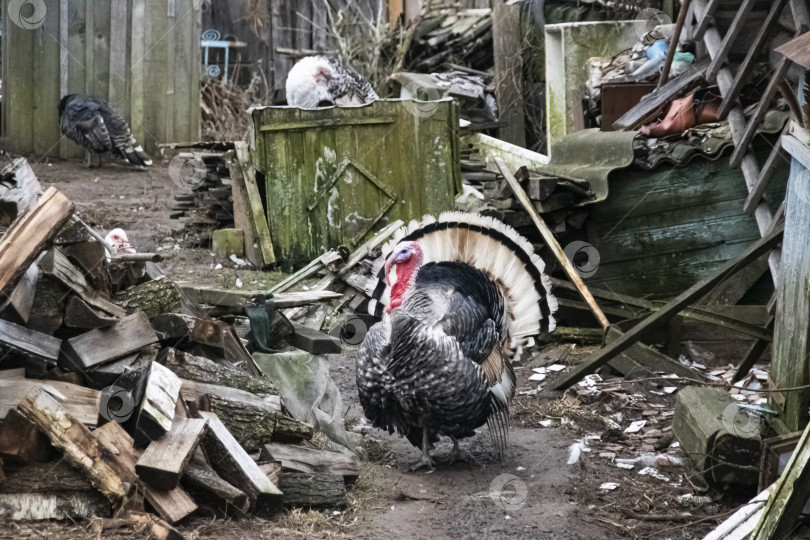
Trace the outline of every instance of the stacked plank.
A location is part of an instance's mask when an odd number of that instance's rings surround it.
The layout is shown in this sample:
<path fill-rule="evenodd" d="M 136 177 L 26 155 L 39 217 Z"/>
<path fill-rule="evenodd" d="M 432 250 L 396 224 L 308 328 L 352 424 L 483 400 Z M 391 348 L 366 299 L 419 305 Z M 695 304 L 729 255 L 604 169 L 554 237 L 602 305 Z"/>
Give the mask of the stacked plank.
<path fill-rule="evenodd" d="M 459 10 L 456 4 L 448 2 L 433 2 L 414 30 L 413 37 L 406 64 L 411 71 L 422 72 L 432 72 L 445 63 L 457 63 L 476 69 L 486 70 L 493 65 L 492 52 L 492 21 L 490 9 L 471 9 Z"/>
<path fill-rule="evenodd" d="M 182 189 L 175 197 L 170 218 L 182 220 L 188 232 L 195 235 L 199 244 L 207 245 L 210 241 L 210 230 L 233 227 L 234 219 L 232 184 L 228 167 L 225 160 L 225 152 L 194 152 L 179 153 L 172 161 L 178 160 L 183 163 L 183 168 L 178 167 L 178 171 L 171 171 L 175 181 Z"/>
<path fill-rule="evenodd" d="M 52 187 L 25 206 L 0 239 L 0 519 L 68 519 L 117 516 L 101 528 L 126 525 L 159 537 L 181 537 L 173 527 L 204 504 L 228 513 L 265 513 L 286 504 L 314 506 L 345 504 L 345 483 L 358 475 L 355 457 L 312 447 L 313 426 L 287 415 L 275 383 L 261 374 L 244 342 L 232 326 L 211 318 L 190 295 L 200 296 L 211 305 L 233 304 L 235 308 L 263 305 L 265 301 L 191 288 L 180 289 L 151 262 L 108 259 L 102 244 L 74 214 L 72 202 Z M 336 340 L 288 322 L 292 330 L 277 339 L 312 348 L 325 340 L 334 345 Z M 314 294 L 290 293 L 275 296 L 279 306 L 301 306 L 315 300 L 335 298 L 332 292 Z"/>

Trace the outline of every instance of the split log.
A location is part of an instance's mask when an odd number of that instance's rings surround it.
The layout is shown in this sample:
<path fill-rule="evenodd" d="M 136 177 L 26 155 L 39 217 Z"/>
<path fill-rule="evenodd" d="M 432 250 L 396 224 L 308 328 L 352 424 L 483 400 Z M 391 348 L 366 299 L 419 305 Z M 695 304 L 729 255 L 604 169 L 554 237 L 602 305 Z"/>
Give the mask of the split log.
<path fill-rule="evenodd" d="M 238 389 L 258 395 L 278 395 L 278 390 L 273 382 L 268 377 L 254 377 L 244 372 L 222 364 L 218 364 L 206 358 L 196 356 L 171 348 L 166 348 L 159 353 L 157 361 L 170 369 L 181 378 L 196 382 L 220 385 Z"/>
<path fill-rule="evenodd" d="M 65 325 L 72 328 L 85 329 L 91 330 L 110 327 L 116 323 L 118 320 L 114 317 L 100 314 L 79 297 L 75 295 L 71 295 L 65 307 L 64 320 Z"/>
<path fill-rule="evenodd" d="M 253 460 L 234 438 L 215 413 L 199 412 L 200 416 L 208 420 L 208 424 L 202 445 L 208 460 L 217 473 L 246 494 L 251 499 L 251 508 L 263 510 L 273 506 L 281 492 L 268 478 Z"/>
<path fill-rule="evenodd" d="M 24 417 L 15 409 L 9 409 L 0 427 L 0 457 L 6 465 L 20 466 L 47 461 L 53 456 L 53 449 L 48 439 L 38 427 Z"/>
<path fill-rule="evenodd" d="M 64 407 L 69 415 L 80 423 L 93 428 L 97 423 L 101 395 L 98 391 L 69 383 L 54 381 L 45 381 L 29 379 L 19 380 L 0 380 L 0 420 L 4 419 L 7 412 L 15 407 L 33 392 L 41 389 L 46 390 L 50 395 L 55 397 Z"/>
<path fill-rule="evenodd" d="M 82 471 L 98 490 L 113 502 L 119 501 L 127 495 L 132 486 L 131 479 L 121 474 L 121 468 L 117 461 L 117 457 L 99 442 L 82 423 L 78 421 L 52 396 L 42 389 L 38 389 L 26 397 L 18 406 L 18 410 L 29 420 L 39 427 L 48 437 L 53 445 L 63 451 L 67 460 Z"/>
<path fill-rule="evenodd" d="M 206 395 L 216 395 L 228 400 L 241 402 L 265 409 L 272 412 L 281 412 L 281 398 L 276 395 L 260 395 L 235 388 L 213 384 L 194 381 L 183 379 L 183 384 L 181 388 L 181 393 L 184 399 L 189 402 L 196 402 Z"/>
<path fill-rule="evenodd" d="M 62 223 L 64 223 L 73 211 L 74 205 L 59 191 L 51 187 L 41 197 L 35 207 L 17 218 L 0 240 L 0 302 L 10 295 L 18 280 L 34 261 L 48 241 L 56 235 Z"/>
<path fill-rule="evenodd" d="M 8 321 L 0 319 L 0 343 L 9 348 L 23 354 L 45 362 L 47 364 L 54 364 L 58 361 L 62 344 L 62 340 L 27 328 Z"/>
<path fill-rule="evenodd" d="M 152 327 L 156 334 L 161 345 L 167 347 L 182 347 L 187 345 L 191 338 L 191 332 L 189 328 L 188 316 L 176 313 L 162 313 L 150 320 Z"/>
<path fill-rule="evenodd" d="M 343 476 L 320 473 L 286 472 L 282 470 L 280 475 L 279 486 L 283 494 L 281 498 L 284 505 L 307 506 L 315 507 L 322 506 L 342 506 L 346 504 L 346 491 Z"/>
<path fill-rule="evenodd" d="M 91 483 L 80 470 L 72 466 L 63 459 L 55 462 L 30 464 L 22 468 L 8 471 L 5 482 L 0 485 L 0 494 L 29 493 L 47 493 L 95 491 Z"/>
<path fill-rule="evenodd" d="M 114 326 L 90 331 L 65 341 L 62 359 L 67 367 L 80 371 L 102 364 L 129 354 L 158 341 L 146 315 L 142 312 L 136 312 L 131 315 L 123 317 Z"/>
<path fill-rule="evenodd" d="M 123 309 L 101 296 L 91 284 L 89 284 L 82 271 L 71 262 L 60 248 L 54 247 L 46 252 L 45 256 L 40 259 L 39 264 L 40 268 L 46 275 L 50 276 L 79 295 L 89 304 L 115 317 L 123 317 L 126 313 Z"/>
<path fill-rule="evenodd" d="M 52 278 L 48 277 L 40 269 L 34 295 L 34 301 L 29 316 L 27 327 L 32 330 L 51 335 L 63 324 L 64 309 L 69 295 L 69 289 Z"/>
<path fill-rule="evenodd" d="M 159 489 L 168 490 L 175 488 L 179 483 L 181 476 L 186 465 L 189 461 L 202 436 L 206 423 L 205 419 L 178 419 L 174 423 L 170 432 L 159 440 L 151 442 L 136 464 L 136 472 L 141 480 Z"/>
<path fill-rule="evenodd" d="M 131 530 L 133 536 L 158 540 L 184 540 L 184 536 L 176 529 L 172 527 L 162 519 L 154 515 L 142 512 L 128 511 L 120 517 L 99 520 L 94 523 L 95 536 L 99 538 L 109 536 L 102 534 L 102 531 L 116 531 L 119 529 L 124 529 Z"/>
<path fill-rule="evenodd" d="M 207 463 L 202 452 L 198 450 L 184 470 L 182 481 L 184 486 L 212 494 L 216 498 L 236 508 L 243 513 L 247 513 L 249 505 L 247 495 L 220 477 L 214 469 Z"/>
<path fill-rule="evenodd" d="M 299 445 L 294 445 L 271 443 L 264 446 L 262 450 L 262 457 L 266 457 L 273 461 L 280 462 L 283 470 L 307 473 L 320 473 L 355 478 L 359 475 L 359 471 L 357 459 L 351 455 L 340 452 L 325 450 Z"/>
<path fill-rule="evenodd" d="M 140 446 L 148 441 L 154 441 L 162 437 L 171 430 L 178 399 L 182 382 L 173 372 L 161 364 L 152 362 L 143 398 L 138 413 L 135 440 L 135 445 Z"/>
<path fill-rule="evenodd" d="M 120 302 L 123 307 L 129 311 L 142 310 L 150 320 L 163 313 L 176 312 L 182 308 L 180 292 L 173 282 L 168 279 L 157 279 L 125 289 L 116 295 L 116 300 Z"/>
<path fill-rule="evenodd" d="M 121 468 L 122 473 L 133 479 L 133 482 L 137 481 L 135 466 L 142 452 L 135 448 L 133 439 L 117 422 L 110 422 L 92 432 L 94 436 L 111 452 L 118 456 L 118 464 Z M 178 487 L 171 490 L 160 490 L 141 482 L 144 498 L 160 515 L 164 519 L 170 523 L 176 523 L 197 510 L 197 505 L 182 488 Z"/>
<path fill-rule="evenodd" d="M 37 263 L 32 263 L 27 270 L 19 280 L 4 305 L 0 301 L 0 309 L 3 313 L 4 318 L 13 318 L 22 323 L 27 323 L 33 306 L 38 278 L 39 273 Z"/>
<path fill-rule="evenodd" d="M 0 494 L 0 520 L 24 520 L 28 521 L 43 520 L 84 519 L 96 516 L 109 516 L 111 512 L 110 504 L 100 493 L 92 491 L 84 491 L 49 493 L 30 493 Z"/>
<path fill-rule="evenodd" d="M 62 252 L 77 266 L 82 270 L 89 281 L 92 288 L 105 297 L 109 297 L 111 293 L 111 281 L 106 253 L 104 245 L 98 241 L 93 240 L 69 244 L 61 247 Z"/>

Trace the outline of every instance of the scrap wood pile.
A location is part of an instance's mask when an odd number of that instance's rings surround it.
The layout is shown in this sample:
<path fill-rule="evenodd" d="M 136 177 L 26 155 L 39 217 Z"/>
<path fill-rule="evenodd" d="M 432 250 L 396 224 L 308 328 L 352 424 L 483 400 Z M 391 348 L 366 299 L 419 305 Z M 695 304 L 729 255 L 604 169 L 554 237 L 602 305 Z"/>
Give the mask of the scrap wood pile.
<path fill-rule="evenodd" d="M 234 203 L 232 195 L 232 181 L 225 151 L 215 152 L 190 151 L 177 154 L 171 161 L 169 173 L 172 179 L 182 190 L 179 194 L 175 195 L 170 217 L 181 221 L 197 245 L 208 245 L 211 240 L 211 230 L 216 229 L 233 227 L 234 219 Z"/>
<path fill-rule="evenodd" d="M 284 505 L 344 505 L 346 485 L 359 475 L 355 455 L 313 445 L 314 425 L 289 415 L 276 383 L 263 374 L 233 327 L 211 317 L 191 296 L 231 312 L 266 303 L 264 298 L 233 298 L 222 292 L 190 286 L 180 287 L 163 275 L 151 254 L 106 252 L 103 238 L 74 214 L 74 204 L 53 187 L 38 196 L 39 183 L 22 157 L 4 170 L 0 222 L 8 228 L 0 238 L 0 483 L 0 519 L 55 519 L 117 516 L 102 527 L 133 526 L 160 538 L 173 533 L 170 527 L 204 505 L 234 515 L 269 512 Z M 325 342 L 334 348 L 334 339 L 291 323 L 277 310 L 270 325 L 269 346 L 279 349 L 290 344 L 313 351 Z M 275 294 L 275 307 L 288 309 L 337 296 L 327 292 Z"/>

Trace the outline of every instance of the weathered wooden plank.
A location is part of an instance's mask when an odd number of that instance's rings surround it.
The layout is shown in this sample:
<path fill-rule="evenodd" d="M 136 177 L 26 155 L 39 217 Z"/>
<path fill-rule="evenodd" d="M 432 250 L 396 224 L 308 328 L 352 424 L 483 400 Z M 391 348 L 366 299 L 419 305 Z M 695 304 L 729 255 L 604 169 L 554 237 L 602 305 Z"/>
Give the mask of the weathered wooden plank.
<path fill-rule="evenodd" d="M 251 506 L 261 508 L 271 504 L 282 493 L 268 478 L 253 460 L 238 443 L 216 415 L 208 412 L 200 412 L 200 417 L 209 420 L 202 445 L 208 460 L 216 471 L 236 487 L 248 495 L 251 501 Z"/>
<path fill-rule="evenodd" d="M 796 360 L 806 358 L 810 348 L 810 298 L 806 293 L 810 275 L 810 250 L 807 245 L 807 232 L 810 228 L 810 178 L 807 170 L 795 157 L 792 161 L 788 192 L 786 200 L 785 237 L 782 253 L 782 272 L 780 276 L 780 286 L 777 291 L 777 310 L 772 353 L 772 367 L 771 376 L 777 388 L 787 388 L 806 385 L 810 376 L 810 368 L 806 362 Z M 791 431 L 797 431 L 807 422 L 807 412 L 810 396 L 805 392 L 786 392 L 782 419 Z"/>
<path fill-rule="evenodd" d="M 776 246 L 782 239 L 783 229 L 779 228 L 754 243 L 732 260 L 726 263 L 708 277 L 694 285 L 631 329 L 623 336 L 592 357 L 576 367 L 565 379 L 556 385 L 554 389 L 564 389 L 605 364 L 614 356 L 626 350 L 646 333 L 658 326 L 663 324 L 685 307 L 699 298 L 717 284 L 740 268 Z"/>
<path fill-rule="evenodd" d="M 169 490 L 177 487 L 184 469 L 191 458 L 205 428 L 207 421 L 203 419 L 176 419 L 171 430 L 163 438 L 151 442 L 139 459 L 135 469 L 140 479 L 158 489 Z"/>
<path fill-rule="evenodd" d="M 58 233 L 60 227 L 72 213 L 74 206 L 62 193 L 52 187 L 43 194 L 34 208 L 19 218 L 13 223 L 0 240 L 0 301 L 4 301 L 16 285 L 17 280 L 22 276 L 41 251 L 44 245 Z"/>
<path fill-rule="evenodd" d="M 80 370 L 84 370 L 127 355 L 153 343 L 157 343 L 158 339 L 147 318 L 143 312 L 139 311 L 122 318 L 113 327 L 92 330 L 73 338 L 66 340 L 63 347 L 63 358 L 67 365 Z"/>
<path fill-rule="evenodd" d="M 29 379 L 22 380 L 8 379 L 0 379 L 0 419 L 4 419 L 7 412 L 15 407 L 28 395 L 35 391 L 42 389 L 46 391 L 60 402 L 71 416 L 81 423 L 91 427 L 97 425 L 101 395 L 99 391 L 66 382 L 56 381 L 44 381 Z"/>
<path fill-rule="evenodd" d="M 245 229 L 251 231 L 251 235 L 246 235 L 247 240 L 252 235 L 253 242 L 258 244 L 261 260 L 257 259 L 259 255 L 246 246 L 246 253 L 253 253 L 257 260 L 252 261 L 259 269 L 272 264 L 276 261 L 274 249 L 267 220 L 265 216 L 263 204 L 256 180 L 255 171 L 250 159 L 247 143 L 238 140 L 235 144 L 234 166 L 232 170 L 233 190 L 240 190 L 240 196 L 248 213 L 247 220 L 250 226 Z M 240 222 L 245 221 L 240 217 Z"/>
<path fill-rule="evenodd" d="M 711 22 L 713 23 L 714 15 L 721 2 L 718 0 L 709 0 L 705 11 L 702 16 L 698 18 L 697 24 L 692 34 L 692 39 L 699 40 L 703 38 L 703 35 Z"/>
<path fill-rule="evenodd" d="M 755 4 L 754 0 L 743 0 L 729 28 L 724 37 L 719 49 L 715 55 L 712 55 L 712 61 L 706 72 L 705 78 L 710 82 L 714 82 L 717 75 L 721 67 L 725 62 L 727 57 L 745 25 L 744 23 Z M 724 99 L 727 97 L 724 92 Z"/>
<path fill-rule="evenodd" d="M 18 409 L 27 419 L 35 424 L 48 436 L 52 444 L 64 452 L 66 459 L 75 466 L 81 469 L 97 489 L 113 502 L 119 501 L 127 495 L 132 485 L 132 479 L 122 475 L 116 456 L 101 445 L 88 429 L 52 396 L 43 389 L 37 389 L 20 402 Z"/>
<path fill-rule="evenodd" d="M 312 354 L 338 354 L 342 351 L 340 341 L 331 336 L 297 323 L 293 323 L 294 331 L 292 335 L 285 338 L 288 343 L 294 347 L 308 352 Z"/>

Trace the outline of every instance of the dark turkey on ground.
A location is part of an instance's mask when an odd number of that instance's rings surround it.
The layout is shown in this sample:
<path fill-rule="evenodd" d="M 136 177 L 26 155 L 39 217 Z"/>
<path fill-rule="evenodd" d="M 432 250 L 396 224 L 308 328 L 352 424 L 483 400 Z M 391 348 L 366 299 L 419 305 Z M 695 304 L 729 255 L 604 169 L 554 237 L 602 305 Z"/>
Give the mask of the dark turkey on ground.
<path fill-rule="evenodd" d="M 286 83 L 287 105 L 303 108 L 312 108 L 335 105 L 343 106 L 352 105 L 361 105 L 379 99 L 377 94 L 368 80 L 350 66 L 343 63 L 340 59 L 323 56 L 309 56 L 298 61 L 289 72 Z"/>
<path fill-rule="evenodd" d="M 446 213 L 437 219 L 427 218 L 404 229 L 385 248 L 368 310 L 383 319 L 367 333 L 359 351 L 356 376 L 361 405 L 374 426 L 403 435 L 423 452 L 419 465 L 433 467 L 429 445 L 441 435 L 450 437 L 454 442 L 453 459 L 458 451 L 457 439 L 474 435 L 477 428 L 487 423 L 500 457 L 504 455 L 507 439 L 509 405 L 514 395 L 516 382 L 512 362 L 526 345 L 533 343 L 533 336 L 553 331 L 557 302 L 550 293 L 550 280 L 544 273 L 543 261 L 533 252 L 531 244 L 503 223 L 476 214 Z"/>
<path fill-rule="evenodd" d="M 122 116 L 103 99 L 85 94 L 68 94 L 60 100 L 58 107 L 60 129 L 63 134 L 86 149 L 89 165 L 92 160 L 92 154 L 101 154 L 110 152 L 125 159 L 133 165 L 152 166 L 152 160 L 132 136 L 130 128 Z"/>

